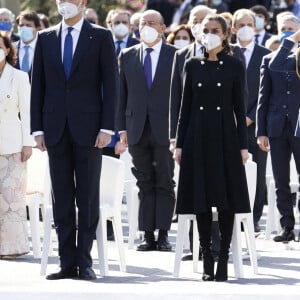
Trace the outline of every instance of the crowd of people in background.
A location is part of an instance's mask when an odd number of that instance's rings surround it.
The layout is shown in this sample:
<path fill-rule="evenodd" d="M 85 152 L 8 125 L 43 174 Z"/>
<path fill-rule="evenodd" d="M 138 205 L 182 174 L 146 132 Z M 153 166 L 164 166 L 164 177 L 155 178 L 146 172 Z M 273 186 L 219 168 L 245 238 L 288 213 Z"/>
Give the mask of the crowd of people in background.
<path fill-rule="evenodd" d="M 270 150 L 282 231 L 274 239 L 275 243 L 295 240 L 294 195 L 289 191 L 290 161 L 293 156 L 298 174 L 300 173 L 300 84 L 298 68 L 298 44 L 300 40 L 300 0 L 244 0 L 147 0 L 143 10 L 133 13 L 117 7 L 108 12 L 103 29 L 94 8 L 88 7 L 88 0 L 56 1 L 57 8 L 63 19 L 60 24 L 50 24 L 46 15 L 29 10 L 21 11 L 17 17 L 7 8 L 0 9 L 0 259 L 14 259 L 29 252 L 25 198 L 26 192 L 26 161 L 30 158 L 34 144 L 42 151 L 48 150 L 54 201 L 55 223 L 58 236 L 61 271 L 47 276 L 49 280 L 78 277 L 85 280 L 95 280 L 90 252 L 98 220 L 97 208 L 99 200 L 98 180 L 100 176 L 102 154 L 117 158 L 128 149 L 133 161 L 132 173 L 136 177 L 140 200 L 138 222 L 140 231 L 144 231 L 144 239 L 137 247 L 137 251 L 173 251 L 167 235 L 176 214 L 196 214 L 200 240 L 199 256 L 203 261 L 203 281 L 226 281 L 228 256 L 235 213 L 251 212 L 244 166 L 250 152 L 257 167 L 256 192 L 253 211 L 254 232 L 260 232 L 263 207 L 267 204 L 266 175 L 267 155 Z M 174 161 L 180 165 L 178 195 L 174 193 Z M 80 226 L 75 227 L 74 197 L 79 209 Z M 212 222 L 211 207 L 218 207 L 219 222 Z M 107 240 L 114 240 L 112 224 L 107 222 Z M 213 267 L 216 259 L 218 263 L 216 274 Z M 190 225 L 191 250 L 193 231 Z"/>

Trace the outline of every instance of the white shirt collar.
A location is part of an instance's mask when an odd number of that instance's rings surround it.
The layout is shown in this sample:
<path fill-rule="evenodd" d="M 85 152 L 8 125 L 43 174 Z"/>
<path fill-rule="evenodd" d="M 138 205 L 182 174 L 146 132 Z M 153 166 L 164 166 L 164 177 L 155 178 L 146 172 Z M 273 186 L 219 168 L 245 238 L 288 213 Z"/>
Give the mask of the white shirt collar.
<path fill-rule="evenodd" d="M 123 38 L 120 40 L 124 43 L 127 44 L 128 38 L 129 38 L 129 34 L 127 35 Z M 118 41 L 120 41 L 114 37 L 116 36 L 113 36 L 114 43 L 116 43 Z"/>
<path fill-rule="evenodd" d="M 159 52 L 160 52 L 162 45 L 162 38 L 160 41 L 153 46 L 151 47 L 147 46 L 143 41 L 142 44 L 143 50 L 144 52 L 146 48 L 152 48 L 154 51 Z"/>
<path fill-rule="evenodd" d="M 23 47 L 28 46 L 34 50 L 36 45 L 37 39 L 37 33 L 35 37 L 29 44 L 25 44 L 21 39 L 20 42 L 20 48 L 25 48 Z"/>
<path fill-rule="evenodd" d="M 83 16 L 77 23 L 72 26 L 67 25 L 63 19 L 62 24 L 62 31 L 67 30 L 68 27 L 71 27 L 77 31 L 80 32 L 84 21 L 84 20 Z"/>
<path fill-rule="evenodd" d="M 251 43 L 250 43 L 245 47 L 240 44 L 238 40 L 237 43 L 240 48 L 246 48 L 247 53 L 248 52 L 251 52 L 252 53 L 254 49 L 255 45 L 254 39 L 253 41 L 252 39 Z"/>

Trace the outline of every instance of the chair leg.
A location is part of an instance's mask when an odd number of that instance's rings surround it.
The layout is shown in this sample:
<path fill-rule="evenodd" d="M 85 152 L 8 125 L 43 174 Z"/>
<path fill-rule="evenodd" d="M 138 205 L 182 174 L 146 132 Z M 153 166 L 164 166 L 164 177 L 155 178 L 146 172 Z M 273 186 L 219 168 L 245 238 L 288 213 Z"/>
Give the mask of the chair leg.
<path fill-rule="evenodd" d="M 275 229 L 275 211 L 276 207 L 275 203 L 276 199 L 275 190 L 275 184 L 273 180 L 272 180 L 269 185 L 268 196 L 268 204 L 267 217 L 266 224 L 265 239 L 268 240 L 269 240 L 271 236 L 271 232 Z"/>
<path fill-rule="evenodd" d="M 138 189 L 135 185 L 131 184 L 131 190 L 129 194 L 129 201 L 130 203 L 127 202 L 129 215 L 128 224 L 129 222 L 129 228 L 128 249 L 132 249 L 134 245 L 134 240 L 135 240 L 138 227 L 138 208 L 139 204 L 138 193 Z"/>
<path fill-rule="evenodd" d="M 108 276 L 109 272 L 108 270 L 107 249 L 107 231 L 106 218 L 100 209 L 100 211 L 99 220 L 96 232 L 97 244 L 98 251 L 99 267 L 100 275 L 104 276 Z"/>
<path fill-rule="evenodd" d="M 115 234 L 116 244 L 118 248 L 120 264 L 120 271 L 125 272 L 127 272 L 126 271 L 125 253 L 123 240 L 122 225 L 120 216 L 115 215 L 112 219 L 113 229 Z"/>
<path fill-rule="evenodd" d="M 178 215 L 178 225 L 176 241 L 175 256 L 174 266 L 173 275 L 174 277 L 178 277 L 179 275 L 181 261 L 182 251 L 183 253 L 184 240 L 185 236 L 187 233 L 187 220 L 185 216 L 183 215 Z"/>
<path fill-rule="evenodd" d="M 244 230 L 245 235 L 246 239 L 246 242 L 250 257 L 250 259 L 254 274 L 258 274 L 258 266 L 257 259 L 256 244 L 254 230 L 254 226 L 253 221 L 252 214 L 251 214 L 243 220 Z"/>
<path fill-rule="evenodd" d="M 238 278 L 244 278 L 242 257 L 242 253 L 241 232 L 241 224 L 240 219 L 236 216 L 235 215 L 233 230 L 231 247 L 232 253 L 232 258 L 234 266 L 235 277 Z"/>
<path fill-rule="evenodd" d="M 52 224 L 51 224 L 53 217 L 52 207 L 51 206 L 47 206 L 45 210 L 44 229 L 43 245 L 42 250 L 41 264 L 40 275 L 45 275 L 47 270 L 47 266 L 49 253 L 50 244 L 51 236 L 51 232 Z"/>
<path fill-rule="evenodd" d="M 199 236 L 197 224 L 196 220 L 193 220 L 193 272 L 196 273 L 198 272 L 198 268 L 199 254 L 199 249 L 200 245 L 199 240 Z"/>
<path fill-rule="evenodd" d="M 34 258 L 41 258 L 41 249 L 40 240 L 39 219 L 39 196 L 37 195 L 30 195 L 30 200 L 28 205 L 30 221 L 30 226 L 32 242 L 33 254 Z"/>

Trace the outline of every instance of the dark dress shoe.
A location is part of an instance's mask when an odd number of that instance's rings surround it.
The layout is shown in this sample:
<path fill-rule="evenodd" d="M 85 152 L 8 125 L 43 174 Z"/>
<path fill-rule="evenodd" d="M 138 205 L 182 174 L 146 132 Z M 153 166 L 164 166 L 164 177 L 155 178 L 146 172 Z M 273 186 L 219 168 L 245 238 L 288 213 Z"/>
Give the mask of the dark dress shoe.
<path fill-rule="evenodd" d="M 110 234 L 107 235 L 107 240 L 110 241 L 115 241 L 115 237 L 113 232 L 112 234 L 108 235 Z"/>
<path fill-rule="evenodd" d="M 147 241 L 146 239 L 139 245 L 138 245 L 136 250 L 139 251 L 153 251 L 157 249 L 157 243 L 154 241 Z"/>
<path fill-rule="evenodd" d="M 275 236 L 273 240 L 276 242 L 288 242 L 294 240 L 295 240 L 295 236 L 294 232 L 292 228 L 286 227 L 279 235 Z"/>
<path fill-rule="evenodd" d="M 96 275 L 94 271 L 91 267 L 87 267 L 85 268 L 79 268 L 79 279 L 86 280 L 93 280 L 97 279 Z"/>
<path fill-rule="evenodd" d="M 168 252 L 172 251 L 172 247 L 168 240 L 168 237 L 167 236 L 159 239 L 158 238 L 157 249 L 159 251 L 163 251 Z"/>
<path fill-rule="evenodd" d="M 254 232 L 258 233 L 259 232 L 261 231 L 260 225 L 258 223 L 254 223 Z"/>
<path fill-rule="evenodd" d="M 63 279 L 74 278 L 78 277 L 78 274 L 77 267 L 73 267 L 71 268 L 62 268 L 59 272 L 50 274 L 46 276 L 46 279 L 49 280 L 58 280 Z"/>

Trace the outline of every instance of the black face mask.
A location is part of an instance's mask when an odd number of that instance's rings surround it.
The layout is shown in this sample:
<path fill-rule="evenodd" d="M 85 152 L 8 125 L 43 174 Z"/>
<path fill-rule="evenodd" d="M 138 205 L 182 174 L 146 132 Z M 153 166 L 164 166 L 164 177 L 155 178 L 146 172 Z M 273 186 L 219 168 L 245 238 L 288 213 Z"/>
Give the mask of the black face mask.
<path fill-rule="evenodd" d="M 85 19 L 92 24 L 96 24 L 95 20 L 93 19 Z"/>

